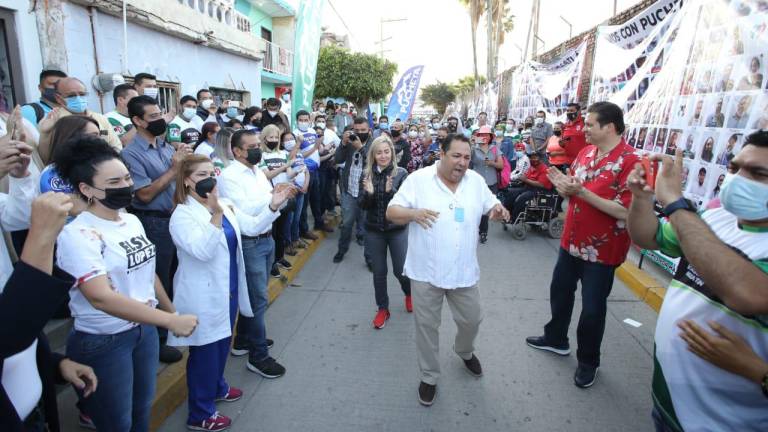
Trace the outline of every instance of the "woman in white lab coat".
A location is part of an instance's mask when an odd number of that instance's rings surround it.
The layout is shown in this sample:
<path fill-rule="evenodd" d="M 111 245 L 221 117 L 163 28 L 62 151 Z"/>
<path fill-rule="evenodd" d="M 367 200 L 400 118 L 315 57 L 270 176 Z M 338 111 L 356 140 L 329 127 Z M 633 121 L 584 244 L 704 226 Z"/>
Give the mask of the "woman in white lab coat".
<path fill-rule="evenodd" d="M 267 229 L 280 214 L 269 209 L 278 209 L 294 192 L 290 189 L 282 189 L 273 193 L 269 207 L 255 217 L 244 214 L 223 200 L 219 200 L 216 185 L 214 164 L 204 155 L 189 155 L 183 161 L 179 169 L 174 199 L 176 207 L 171 217 L 169 229 L 177 250 L 179 264 L 174 279 L 174 305 L 179 313 L 185 314 L 193 312 L 198 315 L 199 325 L 196 332 L 188 337 L 169 336 L 168 345 L 190 346 L 187 374 L 189 412 L 187 423 L 189 427 L 201 430 L 224 430 L 232 423 L 230 419 L 218 413 L 215 407 L 216 401 L 233 401 L 242 397 L 242 391 L 228 385 L 223 376 L 233 328 L 238 311 L 247 318 L 253 316 L 248 297 L 244 263 L 239 235 L 257 235 Z"/>

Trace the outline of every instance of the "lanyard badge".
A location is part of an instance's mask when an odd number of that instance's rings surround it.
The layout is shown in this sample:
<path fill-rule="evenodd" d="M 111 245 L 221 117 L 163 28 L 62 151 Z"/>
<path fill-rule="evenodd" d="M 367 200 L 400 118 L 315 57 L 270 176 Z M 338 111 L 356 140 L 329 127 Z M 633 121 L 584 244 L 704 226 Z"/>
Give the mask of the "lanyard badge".
<path fill-rule="evenodd" d="M 453 210 L 454 217 L 454 221 L 459 223 L 463 223 L 464 221 L 465 216 L 464 209 L 461 205 L 455 202 L 449 205 L 449 209 Z"/>

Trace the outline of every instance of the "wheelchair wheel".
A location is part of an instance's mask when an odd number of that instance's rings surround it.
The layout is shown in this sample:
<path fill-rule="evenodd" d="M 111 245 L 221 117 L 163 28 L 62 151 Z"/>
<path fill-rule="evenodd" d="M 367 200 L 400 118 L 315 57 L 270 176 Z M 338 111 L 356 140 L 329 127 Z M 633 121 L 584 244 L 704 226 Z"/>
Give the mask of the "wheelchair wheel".
<path fill-rule="evenodd" d="M 511 227 L 511 232 L 513 237 L 517 240 L 523 240 L 526 238 L 527 232 L 526 228 L 524 223 L 517 223 Z"/>
<path fill-rule="evenodd" d="M 563 220 L 559 218 L 555 218 L 549 222 L 548 233 L 553 239 L 557 239 L 561 238 L 563 232 L 564 224 Z"/>

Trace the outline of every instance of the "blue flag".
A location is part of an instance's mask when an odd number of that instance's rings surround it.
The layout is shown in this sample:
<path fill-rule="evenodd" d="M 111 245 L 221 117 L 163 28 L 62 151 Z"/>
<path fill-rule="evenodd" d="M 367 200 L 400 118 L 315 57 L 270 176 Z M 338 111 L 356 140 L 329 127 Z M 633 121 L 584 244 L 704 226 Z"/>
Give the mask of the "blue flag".
<path fill-rule="evenodd" d="M 392 121 L 398 117 L 402 122 L 407 120 L 413 108 L 417 94 L 420 80 L 424 66 L 420 65 L 412 67 L 405 72 L 399 81 L 394 91 L 390 100 L 387 112 L 387 117 Z"/>

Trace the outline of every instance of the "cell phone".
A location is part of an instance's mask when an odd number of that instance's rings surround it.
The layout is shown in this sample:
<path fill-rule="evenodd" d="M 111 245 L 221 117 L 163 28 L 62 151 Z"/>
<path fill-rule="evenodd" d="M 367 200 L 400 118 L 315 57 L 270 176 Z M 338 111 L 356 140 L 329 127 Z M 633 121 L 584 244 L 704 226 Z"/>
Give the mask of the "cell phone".
<path fill-rule="evenodd" d="M 645 173 L 645 177 L 646 183 L 651 189 L 655 189 L 655 182 L 658 169 L 658 161 L 652 161 L 646 153 L 641 159 L 641 163 Z"/>

